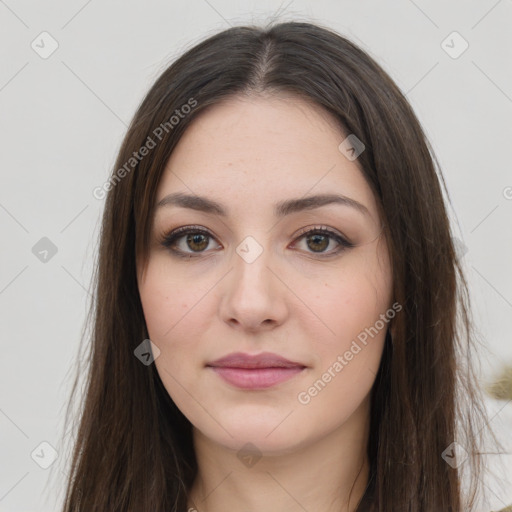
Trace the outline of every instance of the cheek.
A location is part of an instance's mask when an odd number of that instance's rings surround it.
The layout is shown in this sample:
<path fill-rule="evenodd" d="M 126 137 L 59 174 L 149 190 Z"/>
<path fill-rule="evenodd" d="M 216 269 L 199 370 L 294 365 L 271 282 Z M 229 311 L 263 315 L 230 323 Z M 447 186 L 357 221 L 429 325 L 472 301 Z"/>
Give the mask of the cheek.
<path fill-rule="evenodd" d="M 176 335 L 185 324 L 190 333 L 186 338 L 192 342 L 196 338 L 190 330 L 202 331 L 201 319 L 205 318 L 204 312 L 200 316 L 200 303 L 208 288 L 200 286 L 200 280 L 192 281 L 184 280 L 155 261 L 149 264 L 145 279 L 139 286 L 139 291 L 149 336 L 151 340 L 157 344 L 162 351 L 167 345 L 182 337 Z"/>
<path fill-rule="evenodd" d="M 155 360 L 155 366 L 170 396 L 178 403 L 186 402 L 190 397 L 183 389 L 193 391 L 193 379 L 198 369 L 205 361 L 204 347 L 201 343 L 213 317 L 211 297 L 208 291 L 213 285 L 200 276 L 188 276 L 169 268 L 168 263 L 159 259 L 158 254 L 150 260 L 144 280 L 139 283 L 139 292 L 149 337 L 160 350 L 160 354 Z"/>
<path fill-rule="evenodd" d="M 352 394 L 355 389 L 368 389 L 372 385 L 372 380 L 377 373 L 379 366 L 389 320 L 383 320 L 381 315 L 385 315 L 387 310 L 387 304 L 375 303 L 374 294 L 366 293 L 374 289 L 357 287 L 352 293 L 344 294 L 351 290 L 344 289 L 342 299 L 337 302 L 336 307 L 330 307 L 330 314 L 325 322 L 330 330 L 323 336 L 315 335 L 314 330 L 310 328 L 308 336 L 313 342 L 317 358 L 317 363 L 312 380 L 320 379 L 328 385 L 333 394 L 330 399 L 326 394 L 324 398 L 329 401 L 335 399 L 335 389 L 342 390 L 357 399 L 357 394 Z"/>
<path fill-rule="evenodd" d="M 317 339 L 326 345 L 335 345 L 339 348 L 375 324 L 379 317 L 389 309 L 391 300 L 391 279 L 387 268 L 379 268 L 375 258 L 361 258 L 357 264 L 343 268 L 336 272 L 331 272 L 328 278 L 324 279 L 319 291 L 318 283 L 310 282 L 303 289 L 304 297 L 311 297 L 315 299 L 309 302 L 310 309 L 316 313 L 323 324 L 321 337 Z M 306 287 L 311 287 L 308 294 Z"/>
<path fill-rule="evenodd" d="M 325 336 L 314 336 L 313 330 L 309 331 L 308 336 L 314 343 L 317 360 L 314 370 L 297 394 L 296 399 L 299 408 L 322 424 L 324 429 L 334 428 L 345 422 L 364 401 L 372 387 L 380 365 L 389 319 L 386 314 L 389 308 L 390 295 L 380 287 L 376 281 L 367 275 L 363 279 L 359 273 L 358 277 L 346 277 L 335 285 L 329 285 L 329 293 L 324 295 L 322 304 L 329 327 L 334 331 L 335 335 L 326 330 Z M 382 320 L 382 314 L 388 321 Z"/>
<path fill-rule="evenodd" d="M 320 313 L 324 326 L 321 337 L 312 322 L 308 327 L 305 322 L 302 327 L 308 331 L 308 336 L 314 343 L 318 363 L 310 384 L 318 383 L 315 389 L 311 390 L 313 397 L 321 389 L 323 398 L 315 401 L 318 406 L 327 402 L 339 405 L 340 398 L 346 406 L 351 401 L 355 404 L 364 397 L 369 390 L 378 371 L 389 323 L 394 316 L 394 312 L 391 308 L 392 290 L 391 272 L 387 260 L 387 253 L 377 253 L 375 249 L 349 267 L 348 265 L 337 273 L 333 272 L 332 279 L 322 285 L 322 293 L 314 293 L 315 301 L 311 309 Z"/>
<path fill-rule="evenodd" d="M 140 291 L 149 337 L 160 348 L 160 355 L 154 361 L 156 369 L 166 391 L 181 412 L 195 425 L 208 425 L 214 408 L 211 404 L 214 398 L 206 401 L 209 391 L 201 379 L 201 368 L 205 360 L 204 334 L 208 329 L 208 320 L 213 312 L 205 310 L 209 307 L 207 289 L 202 286 L 204 279 L 188 280 L 182 276 L 174 279 L 161 271 L 152 273 L 148 271 L 147 278 Z M 206 408 L 203 403 L 210 404 Z M 214 429 L 215 425 L 209 427 Z"/>

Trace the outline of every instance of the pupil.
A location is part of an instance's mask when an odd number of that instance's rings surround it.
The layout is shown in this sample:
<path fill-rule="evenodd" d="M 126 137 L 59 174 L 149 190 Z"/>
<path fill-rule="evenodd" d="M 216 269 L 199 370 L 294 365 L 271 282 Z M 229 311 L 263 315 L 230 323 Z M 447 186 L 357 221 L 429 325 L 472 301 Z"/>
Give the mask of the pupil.
<path fill-rule="evenodd" d="M 325 249 L 328 245 L 328 239 L 325 235 L 315 234 L 308 237 L 308 242 L 312 240 L 314 240 L 315 244 L 319 242 L 324 242 L 320 248 L 320 251 L 316 251 L 316 252 L 320 252 Z M 316 249 L 312 247 L 310 247 L 311 249 L 315 251 Z M 319 246 L 317 244 L 316 248 L 318 249 Z"/>
<path fill-rule="evenodd" d="M 205 235 L 201 234 L 194 234 L 192 235 L 188 235 L 187 238 L 187 243 L 192 250 L 195 248 L 191 246 L 191 244 L 196 244 L 200 246 L 195 249 L 202 250 L 208 245 L 207 238 Z M 202 240 L 203 243 L 201 243 L 201 238 Z"/>

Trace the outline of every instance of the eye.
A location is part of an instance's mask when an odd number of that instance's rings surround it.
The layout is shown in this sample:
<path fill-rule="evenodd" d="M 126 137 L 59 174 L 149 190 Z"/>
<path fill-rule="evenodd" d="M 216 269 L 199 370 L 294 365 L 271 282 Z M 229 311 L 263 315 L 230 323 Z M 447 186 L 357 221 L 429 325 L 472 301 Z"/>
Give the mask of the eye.
<path fill-rule="evenodd" d="M 193 257 L 202 253 L 209 247 L 210 243 L 214 238 L 208 231 L 198 226 L 184 226 L 164 235 L 161 244 L 168 249 L 174 254 L 181 257 Z M 190 253 L 187 249 L 191 251 Z"/>
<path fill-rule="evenodd" d="M 319 254 L 325 257 L 335 255 L 346 249 L 355 246 L 349 242 L 336 232 L 321 226 L 310 229 L 305 227 L 300 234 L 300 235 L 292 245 L 294 247 L 300 242 L 304 241 L 307 249 L 311 249 L 311 251 L 305 251 L 315 254 Z M 333 250 L 327 251 L 325 250 L 331 245 L 331 241 L 338 245 Z"/>
<path fill-rule="evenodd" d="M 184 226 L 170 232 L 162 237 L 161 245 L 168 249 L 174 254 L 180 257 L 190 258 L 198 256 L 206 251 L 209 248 L 211 240 L 216 240 L 210 232 L 199 226 Z M 355 247 L 349 242 L 336 232 L 321 226 L 312 228 L 304 228 L 290 247 L 295 248 L 299 243 L 304 241 L 306 246 L 305 252 L 312 254 L 318 254 L 324 257 L 335 255 L 348 248 Z M 329 251 L 325 251 L 332 243 L 334 241 L 335 248 Z"/>

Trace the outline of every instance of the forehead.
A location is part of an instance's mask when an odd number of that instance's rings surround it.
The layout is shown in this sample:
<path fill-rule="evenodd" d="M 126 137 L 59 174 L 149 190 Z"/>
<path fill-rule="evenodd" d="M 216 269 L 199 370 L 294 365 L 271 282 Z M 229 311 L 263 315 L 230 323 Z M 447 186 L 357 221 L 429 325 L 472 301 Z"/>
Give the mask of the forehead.
<path fill-rule="evenodd" d="M 342 136 L 341 130 L 336 124 L 335 120 L 322 109 L 297 97 L 276 96 L 266 97 L 255 96 L 247 97 L 235 96 L 209 107 L 198 116 L 186 130 L 172 156 L 170 161 L 181 159 L 184 152 L 193 146 L 201 150 L 209 149 L 209 153 L 216 161 L 229 162 L 233 160 L 247 160 L 254 157 L 263 161 L 266 155 L 274 160 L 286 158 L 293 162 L 295 155 L 305 158 L 307 152 L 331 152 L 336 149 Z M 186 157 L 191 163 L 195 156 L 202 158 L 204 153 L 197 152 Z"/>
<path fill-rule="evenodd" d="M 240 201 L 248 208 L 252 205 L 256 210 L 289 198 L 324 193 L 340 193 L 365 205 L 376 220 L 378 216 L 375 199 L 356 161 L 351 161 L 337 148 L 346 136 L 334 119 L 320 107 L 296 97 L 257 97 L 233 97 L 210 107 L 199 115 L 189 126 L 175 148 L 168 162 L 157 192 L 156 203 L 172 192 L 205 195 L 225 203 Z"/>

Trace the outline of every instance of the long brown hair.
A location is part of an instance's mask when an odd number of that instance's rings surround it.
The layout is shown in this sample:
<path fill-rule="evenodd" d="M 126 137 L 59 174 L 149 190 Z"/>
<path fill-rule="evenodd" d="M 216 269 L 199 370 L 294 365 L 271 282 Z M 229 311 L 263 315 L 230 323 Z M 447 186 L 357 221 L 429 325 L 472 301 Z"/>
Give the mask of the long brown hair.
<path fill-rule="evenodd" d="M 377 200 L 386 231 L 394 279 L 394 298 L 404 309 L 393 321 L 393 338 L 387 340 L 378 375 L 372 390 L 371 425 L 368 453 L 374 487 L 372 510 L 429 512 L 471 510 L 480 484 L 479 440 L 485 415 L 470 360 L 474 339 L 467 285 L 455 252 L 443 194 L 446 189 L 439 166 L 428 141 L 407 100 L 384 70 L 364 50 L 331 30 L 311 23 L 287 22 L 264 27 L 234 27 L 214 35 L 191 48 L 164 71 L 143 100 L 128 129 L 109 182 L 95 192 L 96 197 L 106 196 L 97 265 L 93 278 L 95 303 L 91 304 L 92 327 L 80 372 L 87 375 L 81 413 L 75 424 L 76 435 L 63 512 L 97 512 L 186 511 L 187 492 L 197 472 L 190 424 L 168 395 L 153 364 L 145 366 L 133 352 L 148 336 L 137 286 L 137 263 L 146 262 L 156 191 L 169 156 L 189 124 L 209 106 L 235 95 L 284 93 L 308 100 L 331 114 L 345 134 L 353 134 L 366 145 L 357 161 Z M 456 440 L 470 456 L 461 466 L 448 463 L 442 453 Z M 467 496 L 461 486 L 461 469 L 468 470 Z"/>

